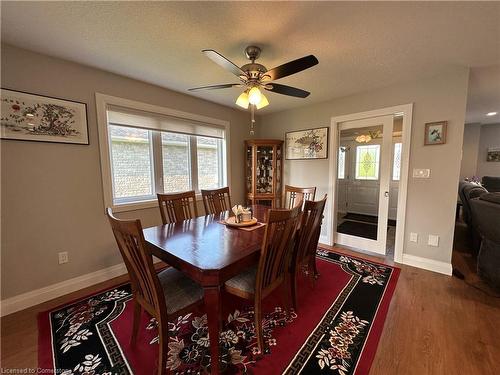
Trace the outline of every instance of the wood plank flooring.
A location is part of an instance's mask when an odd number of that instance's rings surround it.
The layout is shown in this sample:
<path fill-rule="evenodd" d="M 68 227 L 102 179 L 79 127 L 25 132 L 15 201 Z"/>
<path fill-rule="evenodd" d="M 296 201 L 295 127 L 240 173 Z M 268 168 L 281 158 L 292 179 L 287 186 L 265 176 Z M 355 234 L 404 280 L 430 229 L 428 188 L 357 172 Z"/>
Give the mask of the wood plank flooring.
<path fill-rule="evenodd" d="M 399 264 L 402 270 L 390 308 L 374 362 L 369 375 L 399 375 L 448 374 L 489 375 L 500 374 L 500 299 L 489 296 L 458 279 Z M 1 368 L 37 368 L 37 313 L 85 296 L 95 291 L 115 285 L 126 280 L 124 276 L 97 285 L 7 316 L 1 319 Z M 389 260 L 362 254 L 363 257 L 392 264 Z M 359 256 L 359 253 L 334 247 L 335 251 Z"/>

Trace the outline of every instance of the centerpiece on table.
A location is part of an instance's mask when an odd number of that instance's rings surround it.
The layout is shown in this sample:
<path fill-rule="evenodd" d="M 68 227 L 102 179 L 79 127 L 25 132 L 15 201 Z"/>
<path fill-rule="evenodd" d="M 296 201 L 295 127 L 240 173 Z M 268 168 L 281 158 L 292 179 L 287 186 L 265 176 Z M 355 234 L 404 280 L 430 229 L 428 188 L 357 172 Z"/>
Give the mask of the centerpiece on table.
<path fill-rule="evenodd" d="M 257 223 L 257 219 L 253 217 L 253 213 L 251 208 L 245 208 L 240 205 L 236 205 L 231 208 L 234 215 L 235 216 L 231 216 L 226 220 L 226 224 L 230 226 L 235 226 L 240 227 L 253 225 Z"/>

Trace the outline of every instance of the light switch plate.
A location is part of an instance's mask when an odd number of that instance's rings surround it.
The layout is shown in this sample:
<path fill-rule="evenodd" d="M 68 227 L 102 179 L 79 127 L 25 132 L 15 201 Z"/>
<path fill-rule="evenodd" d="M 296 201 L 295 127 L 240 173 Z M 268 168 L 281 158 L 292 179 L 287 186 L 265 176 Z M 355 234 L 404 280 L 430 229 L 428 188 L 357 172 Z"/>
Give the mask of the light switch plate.
<path fill-rule="evenodd" d="M 418 242 L 418 233 L 411 232 L 410 235 L 410 242 L 416 242 L 414 243 Z"/>
<path fill-rule="evenodd" d="M 413 169 L 413 178 L 430 178 L 430 169 L 415 169 L 417 168 Z"/>
<path fill-rule="evenodd" d="M 438 247 L 439 245 L 439 236 L 435 235 L 429 235 L 428 240 L 428 245 L 431 246 Z"/>

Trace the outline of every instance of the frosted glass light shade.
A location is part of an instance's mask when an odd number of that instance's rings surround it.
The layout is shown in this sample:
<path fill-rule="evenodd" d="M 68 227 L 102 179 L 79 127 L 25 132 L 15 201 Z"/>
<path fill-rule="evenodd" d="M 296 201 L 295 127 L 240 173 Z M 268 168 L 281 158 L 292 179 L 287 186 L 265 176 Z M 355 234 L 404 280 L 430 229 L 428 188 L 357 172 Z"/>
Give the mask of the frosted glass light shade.
<path fill-rule="evenodd" d="M 244 92 L 237 98 L 236 103 L 237 105 L 245 109 L 247 109 L 249 105 L 249 97 L 247 93 L 248 92 Z"/>
<path fill-rule="evenodd" d="M 262 95 L 261 93 L 261 99 L 259 103 L 256 106 L 257 109 L 260 109 L 269 105 L 269 101 L 268 100 L 263 93 Z"/>

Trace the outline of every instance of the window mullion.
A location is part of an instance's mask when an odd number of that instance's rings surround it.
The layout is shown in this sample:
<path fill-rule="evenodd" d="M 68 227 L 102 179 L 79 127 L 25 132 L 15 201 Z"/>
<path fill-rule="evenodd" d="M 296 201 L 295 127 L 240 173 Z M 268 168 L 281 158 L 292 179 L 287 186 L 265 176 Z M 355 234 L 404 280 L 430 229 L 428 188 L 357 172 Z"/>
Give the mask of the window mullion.
<path fill-rule="evenodd" d="M 191 183 L 191 187 L 195 192 L 199 192 L 198 169 L 197 146 L 197 140 L 196 136 L 190 136 L 190 161 Z"/>
<path fill-rule="evenodd" d="M 153 159 L 153 171 L 154 179 L 155 193 L 164 193 L 163 174 L 163 162 L 162 147 L 161 132 L 156 131 L 152 131 L 152 137 Z"/>

